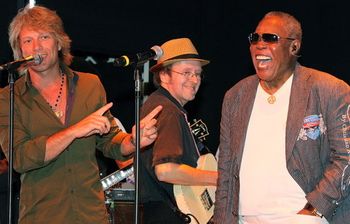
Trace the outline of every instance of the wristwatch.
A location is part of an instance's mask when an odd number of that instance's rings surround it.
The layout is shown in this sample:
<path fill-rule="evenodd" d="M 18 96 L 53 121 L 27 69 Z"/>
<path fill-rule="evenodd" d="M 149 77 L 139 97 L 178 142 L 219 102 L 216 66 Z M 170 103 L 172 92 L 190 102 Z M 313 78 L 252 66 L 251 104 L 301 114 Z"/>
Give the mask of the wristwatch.
<path fill-rule="evenodd" d="M 315 208 L 308 202 L 305 206 L 304 209 L 310 211 L 313 215 L 318 217 L 323 218 L 323 215 Z"/>

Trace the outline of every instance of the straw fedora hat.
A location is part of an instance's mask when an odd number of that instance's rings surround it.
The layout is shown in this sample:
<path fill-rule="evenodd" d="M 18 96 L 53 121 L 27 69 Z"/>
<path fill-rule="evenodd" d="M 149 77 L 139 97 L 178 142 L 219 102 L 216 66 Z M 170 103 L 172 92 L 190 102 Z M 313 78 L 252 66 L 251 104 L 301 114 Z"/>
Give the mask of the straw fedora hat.
<path fill-rule="evenodd" d="M 201 64 L 203 66 L 209 63 L 209 61 L 204 59 L 200 59 L 197 51 L 193 44 L 189 38 L 180 38 L 178 39 L 173 39 L 166 42 L 162 45 L 161 46 L 162 51 L 163 49 L 163 54 L 157 61 L 156 65 L 152 66 L 150 69 L 151 72 L 156 72 L 160 70 L 161 68 L 179 61 L 188 60 L 192 60 L 199 61 Z"/>

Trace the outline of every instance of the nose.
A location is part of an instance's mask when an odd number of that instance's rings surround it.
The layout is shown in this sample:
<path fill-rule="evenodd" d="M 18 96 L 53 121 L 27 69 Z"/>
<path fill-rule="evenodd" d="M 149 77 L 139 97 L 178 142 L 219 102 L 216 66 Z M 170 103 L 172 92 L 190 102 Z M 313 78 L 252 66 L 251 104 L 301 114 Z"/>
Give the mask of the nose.
<path fill-rule="evenodd" d="M 195 83 L 197 83 L 201 82 L 201 77 L 196 75 L 191 75 L 190 78 L 191 81 Z"/>
<path fill-rule="evenodd" d="M 255 46 L 256 48 L 261 49 L 266 48 L 267 45 L 266 42 L 263 41 L 261 37 L 259 37 L 259 40 L 253 45 L 250 46 Z"/>
<path fill-rule="evenodd" d="M 40 41 L 41 40 L 33 40 L 33 48 L 35 51 L 40 50 L 42 49 L 42 45 Z"/>

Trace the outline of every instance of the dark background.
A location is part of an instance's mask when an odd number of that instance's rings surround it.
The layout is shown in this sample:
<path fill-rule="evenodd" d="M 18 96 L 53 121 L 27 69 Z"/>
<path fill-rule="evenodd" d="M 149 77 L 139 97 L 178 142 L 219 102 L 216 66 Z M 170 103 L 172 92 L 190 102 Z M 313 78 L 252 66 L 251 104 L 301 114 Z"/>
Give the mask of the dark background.
<path fill-rule="evenodd" d="M 249 53 L 248 34 L 254 30 L 258 22 L 266 12 L 273 10 L 279 10 L 291 13 L 301 22 L 304 34 L 300 61 L 304 66 L 313 67 L 331 73 L 349 83 L 348 65 L 350 61 L 349 51 L 350 35 L 349 26 L 350 16 L 347 7 L 340 1 L 299 1 L 295 0 L 281 1 L 253 1 L 213 0 L 193 1 L 186 0 L 168 1 L 127 1 L 105 0 L 101 1 L 85 0 L 81 1 L 67 0 L 37 0 L 36 3 L 55 10 L 61 17 L 65 25 L 66 31 L 72 39 L 72 51 L 76 58 L 74 67 L 80 70 L 91 71 L 98 74 L 105 86 L 109 100 L 115 103 L 112 113 L 121 120 L 128 131 L 134 122 L 134 83 L 132 67 L 118 68 L 107 62 L 107 58 L 115 58 L 124 54 L 133 54 L 144 51 L 155 45 L 160 45 L 166 41 L 174 38 L 183 37 L 191 38 L 202 58 L 210 59 L 211 63 L 205 67 L 205 78 L 195 100 L 187 104 L 186 108 L 194 118 L 201 119 L 207 124 L 210 134 L 206 141 L 207 145 L 214 152 L 218 146 L 219 138 L 219 126 L 222 100 L 225 92 L 240 79 L 254 73 Z M 0 2 L 0 64 L 13 60 L 12 55 L 8 42 L 7 30 L 9 22 L 15 15 L 18 9 L 27 3 L 23 0 L 9 0 Z M 92 56 L 97 64 L 83 63 L 87 56 Z M 7 85 L 7 75 L 4 71 L 1 75 L 2 86 Z"/>

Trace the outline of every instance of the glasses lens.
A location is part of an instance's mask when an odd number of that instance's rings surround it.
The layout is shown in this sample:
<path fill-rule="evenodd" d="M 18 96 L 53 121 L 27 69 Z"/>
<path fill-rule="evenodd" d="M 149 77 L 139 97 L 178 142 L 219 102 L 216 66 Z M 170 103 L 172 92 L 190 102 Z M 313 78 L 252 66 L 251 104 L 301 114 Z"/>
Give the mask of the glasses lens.
<path fill-rule="evenodd" d="M 204 76 L 202 76 L 202 72 L 197 73 L 191 72 L 183 72 L 185 73 L 181 73 L 187 78 L 191 78 L 195 77 L 200 79 Z"/>
<path fill-rule="evenodd" d="M 263 35 L 262 33 L 262 38 L 264 42 L 269 43 L 274 43 L 278 42 L 279 37 L 275 34 L 265 33 Z"/>
<path fill-rule="evenodd" d="M 257 43 L 259 40 L 259 34 L 257 33 L 251 33 L 248 38 L 250 43 L 253 44 Z"/>

